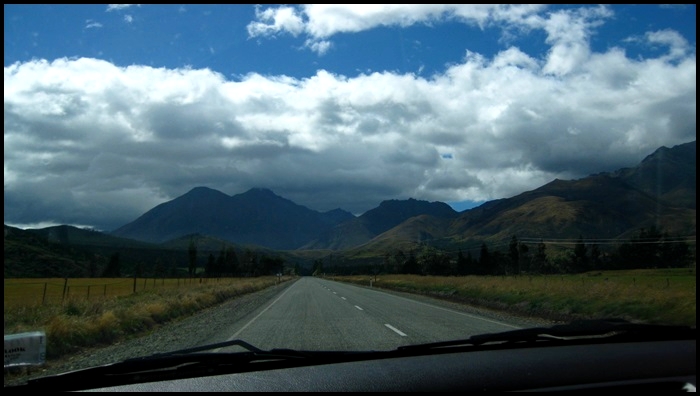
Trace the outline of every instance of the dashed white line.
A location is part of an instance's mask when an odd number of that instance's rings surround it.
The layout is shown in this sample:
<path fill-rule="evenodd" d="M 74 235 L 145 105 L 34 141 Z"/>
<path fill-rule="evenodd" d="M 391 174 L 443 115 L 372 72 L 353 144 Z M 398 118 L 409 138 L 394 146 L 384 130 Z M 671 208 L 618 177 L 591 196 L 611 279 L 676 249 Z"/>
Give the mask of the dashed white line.
<path fill-rule="evenodd" d="M 392 326 L 389 324 L 385 324 L 386 328 L 387 327 L 401 336 L 406 337 L 404 336 L 408 336 L 407 335 L 396 328 Z"/>
<path fill-rule="evenodd" d="M 345 297 L 341 297 L 341 299 L 346 300 L 347 300 Z"/>
<path fill-rule="evenodd" d="M 363 309 L 360 307 L 356 305 L 355 306 L 357 309 L 362 311 Z"/>

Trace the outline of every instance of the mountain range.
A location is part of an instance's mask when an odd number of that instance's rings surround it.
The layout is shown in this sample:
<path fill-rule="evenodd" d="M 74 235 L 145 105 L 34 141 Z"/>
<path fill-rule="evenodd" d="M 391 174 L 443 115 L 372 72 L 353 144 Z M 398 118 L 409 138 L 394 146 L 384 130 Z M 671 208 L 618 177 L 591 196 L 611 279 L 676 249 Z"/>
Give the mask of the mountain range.
<path fill-rule="evenodd" d="M 467 243 L 504 241 L 515 235 L 520 238 L 569 239 L 582 237 L 614 240 L 632 237 L 641 229 L 655 226 L 671 234 L 695 236 L 696 184 L 696 141 L 672 147 L 660 147 L 636 166 L 592 175 L 576 180 L 555 180 L 534 190 L 525 192 L 513 197 L 489 201 L 478 207 L 458 213 L 445 203 L 416 200 L 387 200 L 358 217 L 341 209 L 324 212 L 318 212 L 284 198 L 267 189 L 255 188 L 241 194 L 230 196 L 208 187 L 197 187 L 177 198 L 159 205 L 111 233 L 114 236 L 158 244 L 189 234 L 207 235 L 241 245 L 254 245 L 276 250 L 369 250 L 373 251 L 425 242 L 447 246 L 458 246 Z"/>

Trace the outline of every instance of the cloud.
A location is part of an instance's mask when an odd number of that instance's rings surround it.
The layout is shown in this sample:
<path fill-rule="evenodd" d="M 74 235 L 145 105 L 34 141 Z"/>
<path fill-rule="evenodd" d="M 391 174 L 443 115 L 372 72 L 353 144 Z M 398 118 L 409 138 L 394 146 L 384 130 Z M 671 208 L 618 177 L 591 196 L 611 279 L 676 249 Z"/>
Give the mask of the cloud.
<path fill-rule="evenodd" d="M 207 186 L 233 195 L 254 187 L 266 187 L 285 197 L 316 210 L 345 209 L 359 214 L 378 205 L 383 200 L 412 198 L 443 202 L 480 201 L 509 197 L 540 186 L 556 178 L 569 179 L 635 165 L 659 146 L 685 143 L 696 138 L 696 64 L 694 47 L 674 30 L 656 30 L 636 38 L 663 50 L 659 56 L 633 60 L 619 47 L 595 53 L 588 43 L 597 26 L 612 16 L 606 6 L 542 14 L 532 6 L 457 6 L 425 5 L 408 9 L 400 19 L 397 7 L 287 6 L 255 10 L 260 25 L 247 25 L 251 37 L 270 37 L 284 33 L 302 37 L 307 46 L 321 55 L 332 49 L 331 35 L 379 26 L 435 23 L 450 19 L 481 26 L 501 23 L 505 29 L 537 29 L 544 33 L 545 55 L 536 57 L 513 45 L 489 56 L 466 50 L 461 60 L 430 76 L 394 72 L 364 73 L 349 77 L 321 69 L 305 78 L 251 73 L 232 80 L 209 69 L 120 66 L 108 61 L 89 58 L 36 59 L 4 66 L 4 159 L 5 223 L 34 224 L 49 221 L 112 230 L 132 220 L 158 204 L 181 195 L 197 186 Z"/>
<path fill-rule="evenodd" d="M 332 42 L 324 40 L 314 40 L 310 39 L 305 42 L 304 46 L 310 49 L 315 52 L 319 55 L 324 55 L 329 51 L 332 46 Z"/>
<path fill-rule="evenodd" d="M 86 24 L 85 28 L 87 29 L 96 28 L 102 28 L 103 26 L 102 24 L 93 20 L 89 19 L 87 21 L 86 19 Z"/>
<path fill-rule="evenodd" d="M 690 48 L 687 40 L 675 31 L 668 29 L 664 30 L 652 32 L 647 32 L 646 38 L 651 45 L 658 45 L 656 44 L 664 45 L 669 47 L 669 53 L 665 58 L 670 60 L 683 58 L 686 55 Z"/>
<path fill-rule="evenodd" d="M 355 33 L 384 26 L 406 27 L 418 24 L 428 25 L 454 21 L 483 28 L 497 25 L 502 31 L 502 39 L 507 42 L 522 31 L 543 30 L 547 33 L 547 43 L 551 45 L 544 72 L 555 75 L 562 75 L 572 71 L 589 56 L 590 31 L 614 15 L 607 6 L 592 6 L 543 14 L 546 6 L 517 4 L 513 5 L 475 5 L 471 4 L 453 5 L 445 4 L 401 5 L 397 4 L 379 5 L 314 4 L 295 7 L 287 6 L 256 8 L 256 20 L 247 26 L 249 37 L 273 37 L 286 33 L 294 36 L 307 35 L 304 46 L 322 56 L 333 46 L 330 37 L 343 33 Z"/>
<path fill-rule="evenodd" d="M 134 6 L 134 4 L 109 4 L 106 11 L 109 12 L 114 11 L 118 11 Z"/>
<path fill-rule="evenodd" d="M 544 7 L 536 5 L 462 5 L 428 4 L 419 5 L 391 4 L 378 5 L 374 4 L 361 5 L 353 4 L 308 4 L 295 7 L 285 5 L 277 7 L 256 8 L 256 19 L 247 26 L 249 37 L 274 37 L 280 34 L 288 33 L 295 37 L 303 34 L 308 37 L 305 41 L 307 47 L 321 55 L 325 53 L 331 42 L 327 39 L 339 33 L 354 33 L 384 26 L 406 27 L 417 24 L 428 25 L 452 20 L 484 28 L 492 24 L 502 24 L 516 26 L 520 28 L 527 28 L 541 23 L 535 14 Z"/>
<path fill-rule="evenodd" d="M 273 36 L 280 32 L 286 32 L 296 36 L 300 34 L 304 29 L 304 25 L 301 18 L 293 7 L 286 6 L 282 6 L 274 9 L 270 8 L 261 11 L 258 5 L 255 14 L 259 22 L 251 22 L 247 27 L 248 33 L 250 37 L 265 36 Z"/>
<path fill-rule="evenodd" d="M 494 22 L 529 23 L 528 19 L 543 7 L 530 5 L 445 5 L 435 4 L 411 5 L 387 4 L 348 5 L 342 4 L 312 4 L 297 7 L 281 6 L 276 8 L 272 7 L 262 10 L 258 9 L 255 16 L 258 20 L 249 24 L 249 35 L 254 36 L 264 36 L 286 31 L 295 36 L 303 32 L 315 39 L 324 39 L 340 33 L 360 32 L 382 26 L 398 26 L 405 27 L 417 24 L 430 24 L 452 19 L 482 27 Z M 282 21 L 293 21 L 294 23 L 279 23 Z"/>

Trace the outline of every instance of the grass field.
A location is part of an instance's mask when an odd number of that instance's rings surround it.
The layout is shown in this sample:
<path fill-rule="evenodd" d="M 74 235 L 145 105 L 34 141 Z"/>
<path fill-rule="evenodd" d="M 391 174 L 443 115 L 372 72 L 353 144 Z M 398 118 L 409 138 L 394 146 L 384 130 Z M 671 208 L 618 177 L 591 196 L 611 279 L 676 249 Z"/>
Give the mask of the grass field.
<path fill-rule="evenodd" d="M 281 280 L 275 277 L 210 279 L 167 279 L 163 280 L 141 279 L 98 279 L 94 278 L 74 279 L 5 279 L 4 335 L 33 331 L 45 331 L 50 342 L 47 346 L 47 359 L 53 359 L 77 351 L 84 347 L 110 344 L 123 338 L 149 330 L 158 325 L 239 296 L 275 285 Z M 89 287 L 92 293 L 87 293 Z"/>
<path fill-rule="evenodd" d="M 25 306 L 37 304 L 42 305 L 59 304 L 68 299 L 79 299 L 94 300 L 102 298 L 125 296 L 138 292 L 157 289 L 174 289 L 205 284 L 227 284 L 239 282 L 239 278 L 163 278 L 159 279 L 153 278 L 33 278 L 29 279 L 4 279 L 4 302 L 6 307 L 17 305 Z"/>
<path fill-rule="evenodd" d="M 51 359 L 75 352 L 84 347 L 109 344 L 131 335 L 150 330 L 156 326 L 244 294 L 272 286 L 280 280 L 276 277 L 204 279 L 101 279 L 95 278 L 73 279 L 5 279 L 4 334 L 43 330 L 52 341 L 47 346 L 47 358 Z M 696 269 L 609 271 L 575 275 L 499 277 L 491 276 L 440 277 L 411 275 L 347 276 L 333 279 L 368 286 L 372 278 L 372 286 L 420 294 L 508 311 L 518 314 L 553 319 L 619 317 L 638 322 L 696 325 Z"/>
<path fill-rule="evenodd" d="M 336 280 L 366 285 L 371 284 L 376 287 L 421 294 L 509 311 L 518 314 L 560 320 L 568 320 L 578 318 L 602 318 L 617 317 L 639 322 L 687 325 L 696 326 L 696 269 L 660 269 L 656 270 L 605 271 L 573 275 L 486 277 L 473 276 L 449 277 L 410 275 L 381 275 L 376 278 L 368 276 L 355 276 L 335 277 Z"/>

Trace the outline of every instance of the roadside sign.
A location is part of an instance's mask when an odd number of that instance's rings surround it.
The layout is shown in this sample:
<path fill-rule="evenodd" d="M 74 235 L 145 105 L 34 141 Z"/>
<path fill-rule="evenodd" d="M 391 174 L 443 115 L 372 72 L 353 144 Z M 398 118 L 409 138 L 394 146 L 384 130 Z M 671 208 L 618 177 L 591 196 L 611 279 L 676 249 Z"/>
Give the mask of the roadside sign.
<path fill-rule="evenodd" d="M 7 335 L 4 336 L 4 367 L 30 366 L 37 365 L 42 365 L 45 363 L 46 351 L 46 337 L 44 331 L 29 332 Z"/>

